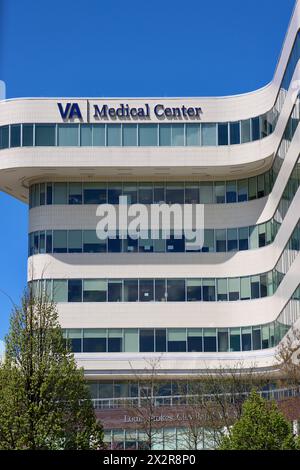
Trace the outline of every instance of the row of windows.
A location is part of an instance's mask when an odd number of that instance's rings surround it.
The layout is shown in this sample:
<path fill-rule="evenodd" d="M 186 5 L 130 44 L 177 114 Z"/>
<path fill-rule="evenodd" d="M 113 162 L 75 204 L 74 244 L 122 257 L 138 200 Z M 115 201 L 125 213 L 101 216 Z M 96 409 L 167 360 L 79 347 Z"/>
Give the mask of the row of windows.
<path fill-rule="evenodd" d="M 231 278 L 165 279 L 62 279 L 31 281 L 35 294 L 42 288 L 46 290 L 47 294 L 56 302 L 183 302 L 198 302 L 233 301 L 255 299 L 273 295 L 283 278 L 283 274 L 274 270 L 267 273 L 244 277 Z"/>
<path fill-rule="evenodd" d="M 238 180 L 214 182 L 187 182 L 165 183 L 140 182 L 124 183 L 120 182 L 112 183 L 101 182 L 85 183 L 77 182 L 63 183 L 65 182 L 35 184 L 30 187 L 29 194 L 29 208 L 42 205 L 61 204 L 77 205 L 82 204 L 119 204 L 119 197 L 126 196 L 128 205 L 137 203 L 146 204 L 164 203 L 169 204 L 217 204 L 243 202 L 263 197 L 270 193 L 272 184 L 270 171 L 260 175 L 242 180 Z"/>
<path fill-rule="evenodd" d="M 94 352 L 166 352 L 226 352 L 258 350 L 274 347 L 286 333 L 290 327 L 274 322 L 269 324 L 256 326 L 228 328 L 160 328 L 130 329 L 77 329 L 65 330 L 64 334 L 73 352 L 77 353 Z"/>
<path fill-rule="evenodd" d="M 1 149 L 8 148 L 35 146 L 49 146 L 116 147 L 121 146 L 125 147 L 188 146 L 207 146 L 234 145 L 259 140 L 271 134 L 277 121 L 277 114 L 273 110 L 263 115 L 242 121 L 222 123 L 160 124 L 29 124 L 15 124 L 0 127 L 0 137 Z"/>
<path fill-rule="evenodd" d="M 47 296 L 57 302 L 195 302 L 234 301 L 255 299 L 273 295 L 294 261 L 300 250 L 300 220 L 296 226 L 279 259 L 274 269 L 266 273 L 243 277 L 229 278 L 165 279 L 60 279 L 36 280 L 31 282 L 34 294 L 45 292 Z"/>
<path fill-rule="evenodd" d="M 128 204 L 142 203 L 147 204 L 152 204 L 164 202 L 168 204 L 194 204 L 198 203 L 207 204 L 216 204 L 242 202 L 267 196 L 271 191 L 298 124 L 300 116 L 299 101 L 296 102 L 289 119 L 280 145 L 277 152 L 272 169 L 264 174 L 241 180 L 210 182 L 142 183 L 110 183 L 102 182 L 84 183 L 78 182 L 62 183 L 44 183 L 32 185 L 29 191 L 29 208 L 41 205 L 62 204 L 119 204 L 120 196 L 126 196 Z"/>
<path fill-rule="evenodd" d="M 171 235 L 169 239 L 133 239 L 129 237 L 125 239 L 118 238 L 109 238 L 105 241 L 98 238 L 95 230 L 48 230 L 46 231 L 37 231 L 29 234 L 29 257 L 36 254 L 53 253 L 124 253 L 134 253 L 138 252 L 149 253 L 170 253 L 196 251 L 191 249 L 191 245 L 184 237 L 177 239 Z M 266 246 L 274 241 L 279 227 L 278 223 L 274 221 L 270 221 L 259 225 L 249 227 L 226 229 L 204 229 L 204 244 L 201 250 L 203 252 L 231 252 L 258 248 Z"/>
<path fill-rule="evenodd" d="M 246 120 L 226 123 L 176 124 L 92 124 L 15 124 L 0 127 L 0 149 L 24 146 L 89 146 L 201 146 L 232 145 L 259 140 L 271 134 L 274 130 L 290 84 L 295 67 L 300 57 L 300 39 L 298 31 L 274 107 L 266 114 Z"/>

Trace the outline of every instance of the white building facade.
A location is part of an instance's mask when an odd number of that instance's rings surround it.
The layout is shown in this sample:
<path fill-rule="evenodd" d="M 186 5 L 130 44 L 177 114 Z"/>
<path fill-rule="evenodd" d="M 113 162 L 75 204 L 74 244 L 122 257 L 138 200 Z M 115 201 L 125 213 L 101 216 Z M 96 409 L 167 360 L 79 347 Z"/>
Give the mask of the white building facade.
<path fill-rule="evenodd" d="M 0 189 L 29 205 L 28 279 L 37 290 L 44 286 L 57 303 L 60 322 L 73 348 L 78 364 L 84 368 L 95 398 L 105 407 L 106 401 L 139 395 L 135 377 L 146 373 L 149 362 L 159 358 L 159 374 L 168 384 L 162 395 L 173 396 L 179 379 L 201 375 L 207 368 L 230 367 L 240 361 L 250 367 L 254 364 L 263 370 L 276 367 L 275 350 L 291 327 L 298 324 L 300 312 L 300 224 L 299 219 L 300 197 L 299 129 L 300 111 L 298 95 L 300 87 L 300 6 L 297 2 L 273 80 L 262 89 L 244 95 L 216 98 L 100 98 L 38 98 L 6 100 L 0 103 Z M 204 204 L 204 245 L 197 251 L 190 251 L 185 239 L 177 239 L 171 234 L 167 240 L 99 239 L 96 234 L 97 206 L 108 203 L 118 207 L 120 196 L 127 196 L 129 204 Z"/>

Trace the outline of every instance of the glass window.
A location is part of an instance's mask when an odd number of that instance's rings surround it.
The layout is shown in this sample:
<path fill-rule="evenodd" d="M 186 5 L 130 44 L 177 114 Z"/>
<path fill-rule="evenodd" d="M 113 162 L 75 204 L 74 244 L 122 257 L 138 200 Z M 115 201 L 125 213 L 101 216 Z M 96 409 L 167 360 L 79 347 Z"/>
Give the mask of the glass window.
<path fill-rule="evenodd" d="M 155 351 L 158 352 L 166 352 L 166 329 L 155 329 Z"/>
<path fill-rule="evenodd" d="M 227 251 L 229 252 L 238 250 L 238 233 L 237 229 L 228 229 L 227 232 Z"/>
<path fill-rule="evenodd" d="M 108 352 L 122 352 L 123 346 L 123 333 L 122 329 L 109 329 L 108 332 Z"/>
<path fill-rule="evenodd" d="M 246 143 L 251 141 L 251 123 L 250 119 L 246 120 L 241 121 L 241 141 L 242 143 Z"/>
<path fill-rule="evenodd" d="M 201 279 L 188 279 L 186 280 L 187 290 L 187 301 L 201 301 L 202 297 L 202 283 Z"/>
<path fill-rule="evenodd" d="M 214 194 L 213 189 L 213 183 L 211 182 L 201 182 L 200 187 L 200 203 L 203 204 L 210 204 L 214 203 L 214 199 L 213 198 Z"/>
<path fill-rule="evenodd" d="M 240 251 L 244 250 L 248 250 L 248 239 L 249 235 L 248 231 L 249 231 L 248 227 L 244 227 L 246 228 L 240 228 L 238 229 L 239 235 L 239 249 Z"/>
<path fill-rule="evenodd" d="M 168 300 L 167 299 L 166 280 L 164 279 L 156 279 L 155 282 L 155 301 L 159 302 Z"/>
<path fill-rule="evenodd" d="M 67 280 L 53 280 L 53 300 L 55 303 L 66 302 L 68 301 L 68 291 Z"/>
<path fill-rule="evenodd" d="M 93 146 L 104 146 L 106 145 L 105 132 L 105 124 L 94 124 L 93 127 Z"/>
<path fill-rule="evenodd" d="M 137 302 L 138 300 L 138 280 L 134 280 L 124 280 L 124 301 L 127 302 Z"/>
<path fill-rule="evenodd" d="M 250 281 L 250 277 L 244 277 L 240 279 L 241 285 L 241 300 L 247 300 L 251 299 L 251 294 Z"/>
<path fill-rule="evenodd" d="M 69 279 L 68 282 L 68 302 L 82 302 L 82 280 L 76 279 Z"/>
<path fill-rule="evenodd" d="M 205 229 L 204 232 L 204 244 L 202 250 L 202 252 L 213 252 L 215 251 L 214 234 L 215 233 L 214 229 Z"/>
<path fill-rule="evenodd" d="M 229 294 L 229 301 L 235 301 L 239 300 L 240 296 L 240 278 L 231 278 L 228 280 Z"/>
<path fill-rule="evenodd" d="M 229 333 L 227 328 L 218 328 L 218 351 L 221 352 L 228 352 L 229 348 Z"/>
<path fill-rule="evenodd" d="M 107 146 L 121 146 L 121 125 L 119 124 L 111 124 L 107 125 Z"/>
<path fill-rule="evenodd" d="M 180 204 L 184 204 L 184 185 L 183 183 L 179 184 L 173 183 L 167 183 L 166 188 L 166 203 L 169 204 L 176 204 L 176 203 Z"/>
<path fill-rule="evenodd" d="M 186 124 L 186 145 L 189 146 L 199 146 L 200 144 L 200 125 L 198 124 Z"/>
<path fill-rule="evenodd" d="M 265 223 L 263 224 L 258 225 L 258 246 L 260 247 L 264 247 L 266 244 L 266 225 Z"/>
<path fill-rule="evenodd" d="M 216 352 L 217 350 L 217 340 L 216 329 L 214 328 L 205 328 L 203 333 L 204 345 L 204 352 Z"/>
<path fill-rule="evenodd" d="M 1 127 L 0 128 L 0 147 L 1 149 L 8 148 L 9 146 L 9 126 L 3 126 Z"/>
<path fill-rule="evenodd" d="M 111 302 L 122 302 L 123 299 L 122 294 L 122 280 L 108 280 L 108 301 Z"/>
<path fill-rule="evenodd" d="M 106 183 L 84 183 L 83 187 L 84 197 L 84 204 L 103 204 L 107 202 L 107 187 Z"/>
<path fill-rule="evenodd" d="M 230 125 L 230 145 L 240 144 L 240 123 L 239 121 L 237 122 L 231 122 Z"/>
<path fill-rule="evenodd" d="M 217 144 L 216 141 L 216 124 L 208 123 L 202 123 L 201 128 L 202 146 L 214 146 Z"/>
<path fill-rule="evenodd" d="M 80 183 L 69 183 L 69 204 L 71 205 L 78 204 L 82 204 L 82 184 Z"/>
<path fill-rule="evenodd" d="M 266 297 L 268 294 L 268 274 L 261 274 L 260 277 L 260 296 L 262 297 Z"/>
<path fill-rule="evenodd" d="M 46 184 L 42 183 L 40 185 L 40 205 L 45 205 L 45 185 Z"/>
<path fill-rule="evenodd" d="M 159 127 L 159 145 L 162 146 L 171 146 L 171 124 L 160 124 Z"/>
<path fill-rule="evenodd" d="M 257 180 L 257 194 L 258 198 L 264 197 L 265 195 L 265 193 L 264 174 L 262 175 L 258 175 Z"/>
<path fill-rule="evenodd" d="M 260 136 L 260 121 L 259 117 L 256 117 L 251 119 L 252 125 L 252 140 L 254 141 L 259 140 Z"/>
<path fill-rule="evenodd" d="M 157 124 L 139 124 L 138 128 L 139 140 L 139 145 L 142 146 L 157 146 L 158 144 L 158 128 Z"/>
<path fill-rule="evenodd" d="M 139 333 L 138 329 L 127 329 L 127 327 L 124 331 L 124 352 L 138 352 L 139 350 Z"/>
<path fill-rule="evenodd" d="M 251 327 L 246 327 L 248 328 L 242 328 L 242 350 L 245 351 L 249 351 L 252 349 L 251 338 Z"/>
<path fill-rule="evenodd" d="M 254 299 L 259 298 L 260 296 L 260 276 L 258 275 L 256 276 L 251 276 L 251 298 Z"/>
<path fill-rule="evenodd" d="M 84 329 L 83 332 L 83 352 L 107 352 L 107 330 L 105 329 Z"/>
<path fill-rule="evenodd" d="M 227 181 L 226 186 L 226 202 L 229 203 L 235 203 L 237 200 L 237 194 L 236 181 Z"/>
<path fill-rule="evenodd" d="M 54 230 L 53 233 L 53 253 L 67 253 L 67 230 Z"/>
<path fill-rule="evenodd" d="M 170 328 L 167 330 L 168 342 L 168 352 L 186 352 L 186 329 L 182 328 Z"/>
<path fill-rule="evenodd" d="M 185 145 L 184 136 L 184 124 L 172 124 L 172 146 L 183 146 Z"/>
<path fill-rule="evenodd" d="M 110 253 L 118 253 L 122 252 L 122 240 L 119 236 L 118 234 L 116 237 L 114 232 L 113 234 L 109 235 L 108 239 L 107 240 L 107 251 Z"/>
<path fill-rule="evenodd" d="M 139 334 L 140 332 L 139 341 L 139 351 L 142 352 L 154 352 L 154 329 L 140 329 Z"/>
<path fill-rule="evenodd" d="M 228 123 L 219 123 L 218 126 L 218 145 L 228 145 Z"/>
<path fill-rule="evenodd" d="M 140 279 L 139 282 L 139 301 L 142 302 L 146 302 L 153 301 L 154 299 L 154 280 L 152 279 Z"/>
<path fill-rule="evenodd" d="M 106 280 L 84 280 L 83 283 L 83 301 L 86 302 L 105 302 L 106 300 L 107 284 Z"/>
<path fill-rule="evenodd" d="M 187 340 L 188 352 L 202 352 L 203 350 L 203 333 L 202 328 L 194 328 L 192 329 L 188 329 L 187 334 Z"/>
<path fill-rule="evenodd" d="M 238 202 L 248 201 L 248 180 L 246 179 L 243 180 L 240 180 L 236 183 L 238 183 Z"/>
<path fill-rule="evenodd" d="M 92 138 L 92 126 L 88 124 L 82 124 L 80 127 L 80 145 L 83 146 L 92 146 L 93 143 Z"/>
<path fill-rule="evenodd" d="M 67 204 L 68 202 L 68 197 L 67 193 L 68 193 L 67 187 L 67 183 L 54 183 L 54 193 L 53 204 Z"/>
<path fill-rule="evenodd" d="M 79 129 L 77 124 L 65 124 L 63 125 L 58 125 L 58 145 L 61 146 L 78 146 Z"/>
<path fill-rule="evenodd" d="M 113 183 L 109 183 L 108 186 L 108 203 L 111 204 L 115 204 L 115 205 L 119 204 L 119 199 L 121 195 L 122 197 L 122 184 Z"/>
<path fill-rule="evenodd" d="M 199 196 L 199 186 L 198 184 L 186 183 L 185 186 L 185 204 L 199 204 L 200 201 Z"/>
<path fill-rule="evenodd" d="M 241 336 L 240 332 L 240 328 L 230 328 L 230 351 L 232 352 L 241 350 L 240 337 Z"/>
<path fill-rule="evenodd" d="M 71 351 L 74 353 L 80 353 L 82 349 L 82 330 L 80 329 L 71 329 L 67 331 L 68 341 L 70 345 Z"/>
<path fill-rule="evenodd" d="M 96 253 L 105 252 L 107 251 L 106 247 L 107 243 L 106 244 L 107 240 L 100 240 L 97 236 L 97 234 L 95 230 L 84 230 L 83 233 L 83 252 L 86 253 Z"/>
<path fill-rule="evenodd" d="M 225 203 L 225 183 L 223 182 L 216 182 L 214 186 L 215 194 L 215 200 L 217 204 L 224 203 Z"/>
<path fill-rule="evenodd" d="M 269 342 L 270 338 L 269 333 L 269 325 L 265 325 L 263 326 L 262 327 L 262 349 L 265 349 L 270 347 Z"/>
<path fill-rule="evenodd" d="M 167 298 L 168 302 L 186 301 L 185 300 L 185 282 L 184 280 L 176 279 L 168 279 L 167 282 Z"/>
<path fill-rule="evenodd" d="M 72 230 L 68 231 L 68 252 L 71 253 L 81 253 L 82 251 L 82 231 L 80 230 Z"/>
<path fill-rule="evenodd" d="M 123 130 L 123 146 L 137 146 L 137 125 L 135 124 L 123 124 L 122 128 Z"/>
<path fill-rule="evenodd" d="M 228 299 L 227 280 L 226 278 L 222 279 L 218 279 L 217 282 L 217 300 L 220 301 L 227 301 Z"/>
<path fill-rule="evenodd" d="M 261 348 L 261 327 L 259 326 L 257 326 L 252 328 L 252 336 L 253 346 L 253 350 L 260 350 Z"/>
<path fill-rule="evenodd" d="M 46 231 L 46 253 L 52 253 L 52 231 Z"/>
<path fill-rule="evenodd" d="M 127 238 L 123 240 L 123 251 L 126 252 L 137 252 L 138 250 L 138 239 Z"/>
<path fill-rule="evenodd" d="M 52 203 L 53 192 L 52 187 L 52 183 L 47 183 L 46 188 L 46 203 L 47 205 L 51 205 Z"/>
<path fill-rule="evenodd" d="M 137 184 L 135 183 L 123 183 L 123 191 L 122 195 L 127 197 L 127 203 L 128 205 L 137 203 Z"/>
<path fill-rule="evenodd" d="M 35 127 L 35 145 L 38 146 L 55 146 L 55 142 L 56 126 L 52 125 L 36 124 Z"/>
<path fill-rule="evenodd" d="M 153 194 L 153 202 L 156 203 L 161 203 L 165 202 L 165 184 L 163 183 L 154 183 Z"/>
<path fill-rule="evenodd" d="M 11 132 L 10 147 L 20 147 L 21 143 L 21 125 L 11 125 Z"/>
<path fill-rule="evenodd" d="M 258 248 L 258 226 L 252 226 L 250 227 L 249 228 L 249 243 L 250 249 L 254 249 Z"/>
<path fill-rule="evenodd" d="M 215 279 L 203 279 L 203 300 L 206 301 L 215 301 Z"/>
<path fill-rule="evenodd" d="M 257 198 L 257 177 L 251 177 L 253 178 L 249 178 L 249 200 L 253 200 Z"/>
<path fill-rule="evenodd" d="M 219 252 L 226 252 L 226 229 L 217 229 L 215 230 L 216 238 L 216 251 Z"/>
<path fill-rule="evenodd" d="M 153 202 L 153 184 L 151 183 L 143 183 L 139 184 L 139 203 L 142 204 L 152 204 Z"/>

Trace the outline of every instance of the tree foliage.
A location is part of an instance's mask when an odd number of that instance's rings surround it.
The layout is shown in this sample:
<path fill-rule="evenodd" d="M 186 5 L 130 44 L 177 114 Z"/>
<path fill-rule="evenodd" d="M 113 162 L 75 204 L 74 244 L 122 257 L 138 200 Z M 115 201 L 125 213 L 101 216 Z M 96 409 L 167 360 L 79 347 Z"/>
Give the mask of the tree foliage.
<path fill-rule="evenodd" d="M 9 334 L 6 338 L 6 352 L 4 361 L 0 367 L 0 449 L 97 449 L 103 446 L 103 431 L 101 425 L 97 423 L 91 401 L 89 391 L 84 379 L 83 370 L 77 368 L 74 357 L 66 345 L 58 320 L 58 316 L 55 304 L 48 300 L 45 295 L 35 296 L 29 291 L 24 294 L 20 307 L 14 307 L 11 317 Z"/>
<path fill-rule="evenodd" d="M 291 427 L 289 423 L 282 414 L 274 401 L 269 402 L 263 399 L 257 392 L 253 391 L 248 399 L 244 402 L 241 417 L 233 426 L 230 431 L 229 435 L 223 437 L 220 447 L 221 450 L 292 450 L 296 448 L 296 442 L 292 433 Z"/>

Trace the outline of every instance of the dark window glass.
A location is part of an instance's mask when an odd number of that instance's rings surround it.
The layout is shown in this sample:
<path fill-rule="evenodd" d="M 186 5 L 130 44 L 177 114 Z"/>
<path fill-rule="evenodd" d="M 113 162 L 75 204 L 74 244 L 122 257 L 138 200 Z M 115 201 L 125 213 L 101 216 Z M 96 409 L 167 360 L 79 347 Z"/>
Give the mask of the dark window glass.
<path fill-rule="evenodd" d="M 236 144 L 240 144 L 240 123 L 238 122 L 234 122 L 230 123 L 230 144 L 232 145 Z"/>
<path fill-rule="evenodd" d="M 152 183 L 146 183 L 144 184 L 140 184 L 139 187 L 139 203 L 144 204 L 152 204 L 153 202 L 153 187 Z"/>
<path fill-rule="evenodd" d="M 211 331 L 208 329 L 207 328 L 204 332 L 204 352 L 216 352 L 217 350 L 217 342 L 216 333 L 215 329 L 211 329 Z"/>
<path fill-rule="evenodd" d="M 52 231 L 47 231 L 46 234 L 46 253 L 52 253 Z"/>
<path fill-rule="evenodd" d="M 185 281 L 183 280 L 167 280 L 167 298 L 168 302 L 175 301 L 185 301 Z"/>
<path fill-rule="evenodd" d="M 203 283 L 203 300 L 206 301 L 215 301 L 215 281 L 204 280 Z"/>
<path fill-rule="evenodd" d="M 251 349 L 251 327 L 249 328 L 243 328 L 242 331 L 242 350 L 245 351 L 250 351 Z"/>
<path fill-rule="evenodd" d="M 115 205 L 119 204 L 119 199 L 121 195 L 122 197 L 122 185 L 115 184 L 109 184 L 108 187 L 108 203 L 111 204 L 115 204 Z"/>
<path fill-rule="evenodd" d="M 164 279 L 162 280 L 155 280 L 155 301 L 159 301 L 158 302 L 167 300 L 166 295 L 166 283 Z"/>
<path fill-rule="evenodd" d="M 166 329 L 156 329 L 155 332 L 155 351 L 158 352 L 166 352 Z"/>
<path fill-rule="evenodd" d="M 252 125 L 252 140 L 254 141 L 259 140 L 260 136 L 260 121 L 259 117 L 256 117 L 251 119 Z"/>
<path fill-rule="evenodd" d="M 47 205 L 51 205 L 52 203 L 52 191 L 53 193 L 52 187 L 52 183 L 47 183 L 46 194 L 46 203 Z"/>
<path fill-rule="evenodd" d="M 83 343 L 83 352 L 106 352 L 107 350 L 107 339 L 105 338 L 84 338 Z"/>
<path fill-rule="evenodd" d="M 237 196 L 236 181 L 228 181 L 226 184 L 226 202 L 229 203 L 235 203 L 237 200 Z"/>
<path fill-rule="evenodd" d="M 153 301 L 154 299 L 154 281 L 152 280 L 142 280 L 142 278 L 139 282 L 139 298 L 140 302 L 146 302 Z"/>
<path fill-rule="evenodd" d="M 253 341 L 253 350 L 260 350 L 261 348 L 261 328 L 259 327 L 253 327 L 252 335 Z"/>
<path fill-rule="evenodd" d="M 187 280 L 187 301 L 201 301 L 202 297 L 202 292 L 201 281 L 195 281 Z"/>
<path fill-rule="evenodd" d="M 13 147 L 20 147 L 21 143 L 21 126 L 19 125 L 11 125 L 11 139 L 10 146 Z"/>
<path fill-rule="evenodd" d="M 169 339 L 168 344 L 168 352 L 186 352 L 186 341 L 170 341 Z"/>
<path fill-rule="evenodd" d="M 33 125 L 31 124 L 23 124 L 22 133 L 22 146 L 33 146 Z"/>
<path fill-rule="evenodd" d="M 218 145 L 228 145 L 228 123 L 219 123 L 218 126 Z"/>
<path fill-rule="evenodd" d="M 229 349 L 229 339 L 228 330 L 226 329 L 218 329 L 218 351 L 221 352 L 227 352 Z"/>
<path fill-rule="evenodd" d="M 106 186 L 105 184 L 89 183 L 85 183 L 84 186 L 84 204 L 103 204 L 107 202 L 107 191 Z"/>
<path fill-rule="evenodd" d="M 199 198 L 199 185 L 193 184 L 186 184 L 185 189 L 185 204 L 199 204 L 200 199 Z"/>
<path fill-rule="evenodd" d="M 1 149 L 8 148 L 9 144 L 9 126 L 2 126 L 4 127 L 0 127 L 0 147 Z"/>
<path fill-rule="evenodd" d="M 166 203 L 169 204 L 176 204 L 176 203 L 180 204 L 184 204 L 184 186 L 179 184 L 167 184 L 166 189 Z"/>
<path fill-rule="evenodd" d="M 183 237 L 178 239 L 174 238 L 175 237 L 171 235 L 170 237 L 171 238 L 166 240 L 166 246 L 167 252 L 185 252 L 185 238 Z"/>
<path fill-rule="evenodd" d="M 132 280 L 126 280 L 128 279 L 124 280 L 124 302 L 137 302 L 139 298 L 138 283 L 138 281 L 134 279 Z"/>
<path fill-rule="evenodd" d="M 54 125 L 50 125 L 36 124 L 35 127 L 35 145 L 38 146 L 55 146 L 55 134 L 56 126 Z"/>
<path fill-rule="evenodd" d="M 118 236 L 115 238 L 108 238 L 107 243 L 108 241 L 108 252 L 113 252 L 118 253 L 122 252 L 122 239 L 118 238 L 120 237 Z"/>
<path fill-rule="evenodd" d="M 260 296 L 260 277 L 258 276 L 252 276 L 251 279 L 251 298 L 254 299 L 259 298 Z"/>
<path fill-rule="evenodd" d="M 137 252 L 138 250 L 138 239 L 137 239 L 128 238 L 123 240 L 123 252 Z"/>
<path fill-rule="evenodd" d="M 70 205 L 78 204 L 82 204 L 82 184 L 80 183 L 69 183 L 69 201 L 68 201 Z"/>
<path fill-rule="evenodd" d="M 108 338 L 108 352 L 122 352 L 122 338 Z"/>
<path fill-rule="evenodd" d="M 83 301 L 86 302 L 105 302 L 106 300 L 106 281 L 98 280 L 84 280 L 83 283 Z"/>
<path fill-rule="evenodd" d="M 189 334 L 187 340 L 188 352 L 202 352 L 203 350 L 203 342 L 202 335 L 199 334 L 198 336 L 189 336 Z"/>
<path fill-rule="evenodd" d="M 109 280 L 108 283 L 108 301 L 111 302 L 121 302 L 122 300 L 122 281 L 117 281 Z"/>
<path fill-rule="evenodd" d="M 72 338 L 68 341 L 72 352 L 75 353 L 80 353 L 81 351 L 81 339 L 79 338 Z"/>
<path fill-rule="evenodd" d="M 139 338 L 140 344 L 140 352 L 154 352 L 154 329 L 140 329 L 140 340 Z"/>
<path fill-rule="evenodd" d="M 68 302 L 82 302 L 82 280 L 74 279 L 69 279 L 68 284 Z"/>

